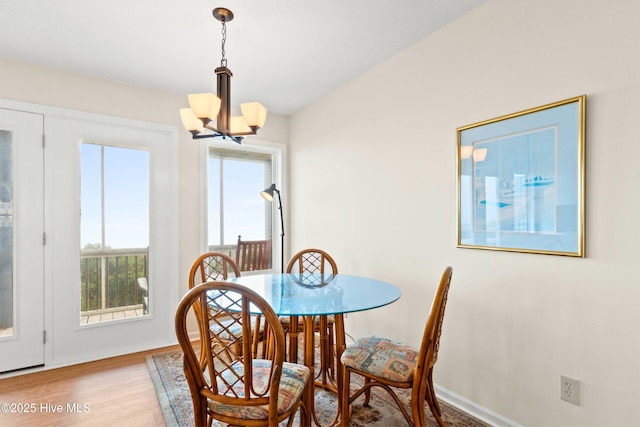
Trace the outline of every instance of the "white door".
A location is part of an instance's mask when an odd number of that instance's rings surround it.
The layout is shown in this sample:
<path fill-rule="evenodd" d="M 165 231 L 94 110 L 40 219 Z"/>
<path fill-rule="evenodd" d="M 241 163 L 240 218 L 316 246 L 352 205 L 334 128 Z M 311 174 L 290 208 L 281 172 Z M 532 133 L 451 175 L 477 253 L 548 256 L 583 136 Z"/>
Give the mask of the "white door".
<path fill-rule="evenodd" d="M 82 362 L 163 346 L 175 342 L 173 322 L 178 296 L 178 227 L 177 130 L 173 127 L 78 113 L 64 113 L 46 115 L 46 180 L 45 188 L 47 212 L 47 274 L 52 280 L 50 332 L 47 328 L 47 366 L 56 366 Z"/>
<path fill-rule="evenodd" d="M 43 115 L 0 108 L 0 373 L 44 364 L 44 251 L 43 240 L 44 226 L 43 187 Z"/>

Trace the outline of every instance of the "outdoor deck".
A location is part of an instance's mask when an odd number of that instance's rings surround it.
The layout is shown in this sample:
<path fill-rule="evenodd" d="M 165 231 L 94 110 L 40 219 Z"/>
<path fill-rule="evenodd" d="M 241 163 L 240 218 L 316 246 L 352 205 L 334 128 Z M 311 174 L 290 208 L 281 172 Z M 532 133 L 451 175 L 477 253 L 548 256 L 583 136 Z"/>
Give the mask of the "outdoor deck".
<path fill-rule="evenodd" d="M 135 317 L 144 316 L 142 305 L 137 305 L 135 306 L 121 307 L 117 309 L 103 310 L 99 310 L 92 312 L 82 312 L 80 318 L 80 325 L 84 325 L 98 323 L 106 321 L 116 320 Z"/>

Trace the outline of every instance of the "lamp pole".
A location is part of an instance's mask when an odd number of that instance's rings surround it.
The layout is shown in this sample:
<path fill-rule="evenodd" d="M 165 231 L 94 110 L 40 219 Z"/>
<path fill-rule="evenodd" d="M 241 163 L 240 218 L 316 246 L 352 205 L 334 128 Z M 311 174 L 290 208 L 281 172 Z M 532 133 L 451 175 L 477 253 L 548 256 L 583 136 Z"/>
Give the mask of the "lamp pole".
<path fill-rule="evenodd" d="M 274 192 L 276 193 L 278 198 L 278 208 L 280 212 L 281 234 L 280 233 L 281 240 L 280 244 L 281 260 L 281 273 L 284 273 L 284 235 L 285 237 L 284 226 L 283 213 L 281 197 L 280 192 L 276 187 L 275 183 L 269 187 L 261 192 L 261 196 L 268 201 L 273 201 Z"/>

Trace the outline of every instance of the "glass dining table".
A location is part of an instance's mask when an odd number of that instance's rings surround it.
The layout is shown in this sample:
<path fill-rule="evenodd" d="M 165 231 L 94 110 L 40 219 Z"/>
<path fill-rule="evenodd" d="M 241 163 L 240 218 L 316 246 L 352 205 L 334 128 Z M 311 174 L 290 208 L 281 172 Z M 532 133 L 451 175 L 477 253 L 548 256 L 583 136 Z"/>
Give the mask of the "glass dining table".
<path fill-rule="evenodd" d="M 279 316 L 287 316 L 291 318 L 290 325 L 289 361 L 298 363 L 297 352 L 298 317 L 303 317 L 304 344 L 303 363 L 311 370 L 312 378 L 320 378 L 315 385 L 335 391 L 338 396 L 338 411 L 334 423 L 340 419 L 341 385 L 342 375 L 340 357 L 346 345 L 344 323 L 344 314 L 374 309 L 392 303 L 400 298 L 401 292 L 396 286 L 379 280 L 364 277 L 340 274 L 323 274 L 287 273 L 285 274 L 263 274 L 242 276 L 229 280 L 252 289 L 265 299 Z M 315 376 L 315 338 L 314 325 L 317 318 L 320 326 L 320 352 L 332 357 L 326 350 L 326 335 L 329 316 L 333 317 L 335 332 L 335 360 L 329 361 L 321 357 L 320 369 L 319 375 Z M 331 366 L 335 366 L 335 383 L 330 382 L 333 377 L 329 372 Z M 310 408 L 315 422 L 319 424 L 315 414 L 314 408 Z"/>

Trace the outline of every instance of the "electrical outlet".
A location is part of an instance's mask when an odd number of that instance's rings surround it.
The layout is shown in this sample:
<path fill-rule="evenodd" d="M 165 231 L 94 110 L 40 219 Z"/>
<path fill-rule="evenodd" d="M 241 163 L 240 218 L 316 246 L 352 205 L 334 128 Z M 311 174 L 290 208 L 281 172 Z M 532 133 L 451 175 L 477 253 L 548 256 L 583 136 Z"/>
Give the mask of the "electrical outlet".
<path fill-rule="evenodd" d="M 580 381 L 561 375 L 560 380 L 560 389 L 561 399 L 579 406 L 580 404 Z"/>

